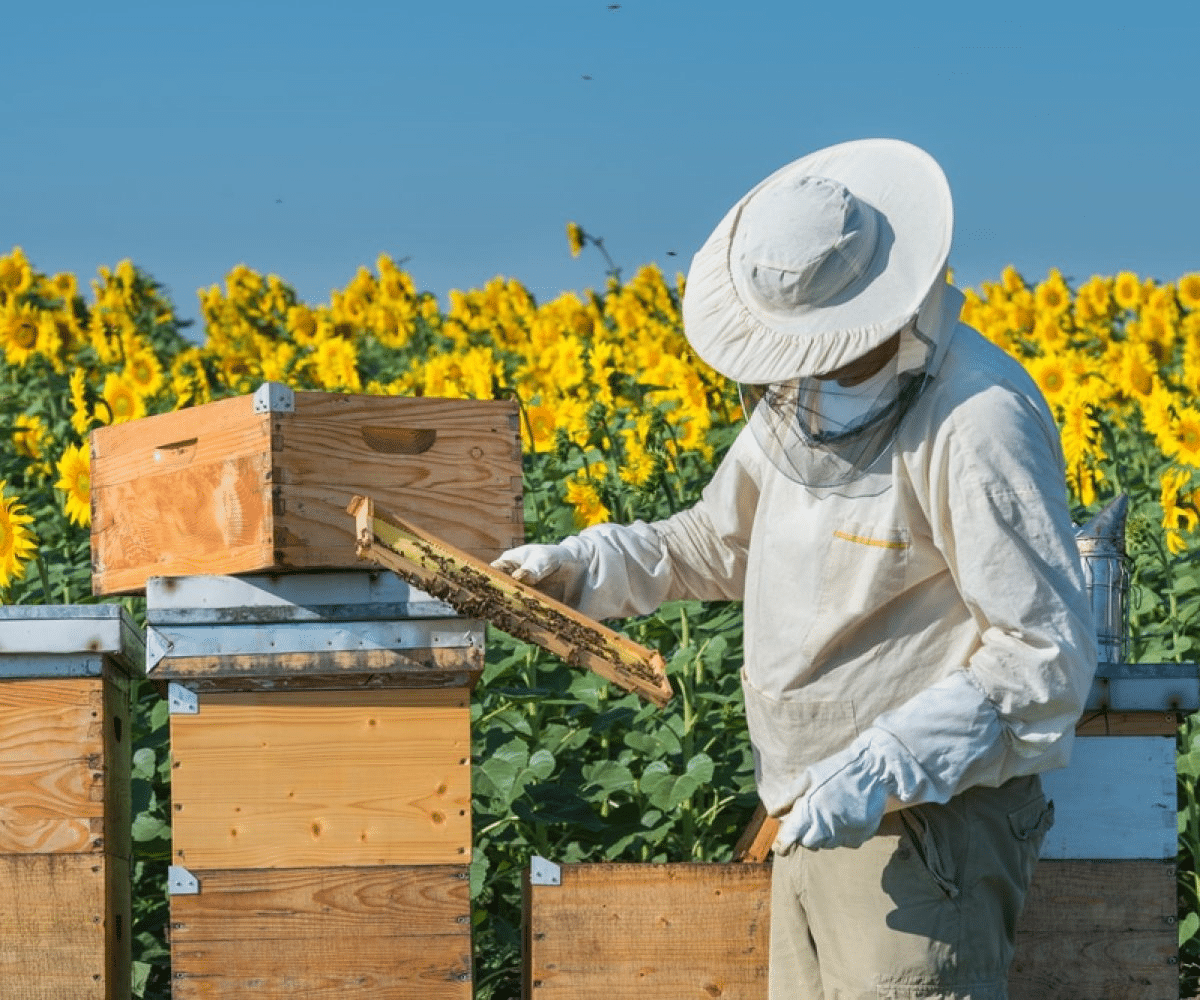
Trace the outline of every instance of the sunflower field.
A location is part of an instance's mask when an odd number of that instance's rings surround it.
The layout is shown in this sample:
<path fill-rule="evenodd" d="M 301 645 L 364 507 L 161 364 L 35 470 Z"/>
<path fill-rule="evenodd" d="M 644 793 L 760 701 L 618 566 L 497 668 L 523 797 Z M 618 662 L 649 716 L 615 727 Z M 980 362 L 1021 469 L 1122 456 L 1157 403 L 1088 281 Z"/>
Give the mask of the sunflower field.
<path fill-rule="evenodd" d="M 86 290 L 72 273 L 45 274 L 17 248 L 0 259 L 0 427 L 0 602 L 79 603 L 91 601 L 89 431 L 94 428 L 253 391 L 266 379 L 309 390 L 518 400 L 522 412 L 527 537 L 550 542 L 591 523 L 660 518 L 693 502 L 742 423 L 737 389 L 692 356 L 679 320 L 683 280 L 646 265 L 626 282 L 612 263 L 604 289 L 537 302 L 517 280 L 496 278 L 480 289 L 451 292 L 444 306 L 385 255 L 320 304 L 304 303 L 284 280 L 237 265 L 220 286 L 199 291 L 203 330 L 190 331 L 158 284 L 128 260 L 100 269 Z M 742 623 L 738 606 L 682 602 L 620 625 L 634 639 L 662 650 L 678 697 L 662 712 L 495 631 L 473 705 L 475 856 L 470 873 L 475 912 L 476 996 L 519 996 L 520 873 L 533 852 L 557 860 L 727 860 L 756 802 L 738 683 Z M 1192 662 L 1200 644 L 1200 481 L 1200 272 L 1167 283 L 1126 273 L 1074 283 L 1056 271 L 1033 283 L 1011 268 L 968 294 L 962 318 L 1027 366 L 1058 418 L 1077 523 L 1122 492 L 1131 497 L 1127 539 L 1132 575 L 1132 660 Z M 135 994 L 163 998 L 169 994 L 165 878 L 169 854 L 167 710 L 153 686 L 144 683 L 137 699 L 134 766 Z M 1194 995 L 1200 964 L 1200 813 L 1194 787 L 1200 772 L 1200 726 L 1187 719 L 1180 730 L 1180 937 L 1184 995 Z M 572 253 L 603 244 L 572 222 L 566 232 Z M 142 621 L 140 598 L 122 602 Z"/>

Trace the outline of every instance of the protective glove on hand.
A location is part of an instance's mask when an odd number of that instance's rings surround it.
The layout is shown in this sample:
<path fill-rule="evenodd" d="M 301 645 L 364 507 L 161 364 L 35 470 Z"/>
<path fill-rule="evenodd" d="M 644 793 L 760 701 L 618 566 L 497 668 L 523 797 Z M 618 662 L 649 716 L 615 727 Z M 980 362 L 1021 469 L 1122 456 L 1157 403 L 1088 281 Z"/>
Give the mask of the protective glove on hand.
<path fill-rule="evenodd" d="M 969 771 L 977 784 L 1001 761 L 1006 752 L 1001 720 L 995 707 L 961 669 L 882 716 L 843 750 L 807 768 L 797 780 L 793 807 L 783 820 L 773 849 L 783 855 L 798 845 L 811 849 L 860 846 L 878 830 L 890 797 L 905 805 L 946 801 L 963 787 Z"/>
<path fill-rule="evenodd" d="M 508 573 L 521 582 L 536 586 L 546 594 L 596 619 L 651 613 L 664 600 L 670 585 L 670 570 L 662 540 L 653 529 L 642 521 L 627 525 L 603 524 L 592 526 L 556 545 L 532 544 L 517 547 L 504 553 L 492 563 L 493 567 Z"/>
<path fill-rule="evenodd" d="M 572 605 L 577 603 L 583 579 L 587 571 L 587 560 L 576 552 L 576 547 L 565 544 L 527 544 L 508 550 L 491 563 L 492 567 L 507 573 L 519 582 L 534 586 L 556 600 Z"/>

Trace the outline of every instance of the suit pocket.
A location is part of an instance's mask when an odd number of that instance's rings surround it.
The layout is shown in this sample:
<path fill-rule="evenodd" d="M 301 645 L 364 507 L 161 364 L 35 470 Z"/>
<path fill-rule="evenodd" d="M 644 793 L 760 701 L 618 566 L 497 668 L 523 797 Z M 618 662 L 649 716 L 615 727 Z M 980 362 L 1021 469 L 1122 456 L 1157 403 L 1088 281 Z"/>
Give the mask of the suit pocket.
<path fill-rule="evenodd" d="M 805 654 L 811 660 L 819 659 L 822 652 L 902 593 L 905 587 L 912 544 L 911 533 L 905 528 L 886 525 L 846 522 L 833 528 L 820 575 L 820 595 L 816 605 L 816 612 L 805 642 Z"/>
<path fill-rule="evenodd" d="M 789 791 L 809 765 L 845 747 L 858 734 L 853 704 L 849 702 L 811 701 L 772 698 L 751 686 L 743 669 L 742 679 L 747 721 L 754 758 L 759 795 L 769 812 L 775 814 L 791 806 Z"/>

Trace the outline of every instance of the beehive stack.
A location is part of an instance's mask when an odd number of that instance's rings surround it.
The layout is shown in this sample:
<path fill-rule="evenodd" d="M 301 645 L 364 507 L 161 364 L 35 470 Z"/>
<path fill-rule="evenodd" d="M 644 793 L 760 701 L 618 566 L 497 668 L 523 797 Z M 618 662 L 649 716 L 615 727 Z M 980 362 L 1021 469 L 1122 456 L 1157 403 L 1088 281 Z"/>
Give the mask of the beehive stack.
<path fill-rule="evenodd" d="M 141 673 L 144 655 L 141 634 L 122 607 L 90 605 L 0 607 L 0 847 L 0 994 L 8 1000 L 60 997 L 124 1000 L 130 995 L 130 763 L 131 678 Z"/>
<path fill-rule="evenodd" d="M 277 577 L 201 577 L 152 580 L 147 595 L 149 675 L 166 683 L 171 709 L 172 799 L 171 940 L 174 997 L 321 996 L 467 998 L 471 995 L 471 936 L 468 868 L 471 858 L 469 683 L 482 664 L 484 623 L 462 618 L 389 574 L 335 572 Z"/>
<path fill-rule="evenodd" d="M 516 403 L 299 392 L 267 382 L 255 394 L 97 430 L 92 435 L 93 592 L 147 594 L 147 670 L 169 696 L 172 769 L 171 953 L 174 997 L 469 997 L 471 992 L 469 688 L 482 665 L 485 626 L 386 573 L 366 571 L 355 555 L 354 523 L 344 510 L 355 493 L 368 493 L 483 560 L 523 541 L 522 464 Z"/>

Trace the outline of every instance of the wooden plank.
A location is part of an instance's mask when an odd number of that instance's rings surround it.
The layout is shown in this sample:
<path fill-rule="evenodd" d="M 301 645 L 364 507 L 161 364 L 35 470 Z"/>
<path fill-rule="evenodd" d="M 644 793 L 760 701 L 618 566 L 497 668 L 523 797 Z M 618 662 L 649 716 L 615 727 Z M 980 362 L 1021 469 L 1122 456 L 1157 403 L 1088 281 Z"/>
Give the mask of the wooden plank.
<path fill-rule="evenodd" d="M 102 766 L 104 789 L 103 843 L 105 851 L 111 856 L 128 860 L 132 853 L 132 790 L 131 781 L 133 730 L 132 709 L 132 682 L 116 666 L 106 666 L 103 688 L 103 711 L 102 724 L 104 755 Z"/>
<path fill-rule="evenodd" d="M 131 859 L 105 853 L 104 858 L 106 901 L 105 941 L 106 983 L 105 1000 L 124 1000 L 131 996 L 132 954 L 132 902 Z"/>
<path fill-rule="evenodd" d="M 95 851 L 103 848 L 105 777 L 104 710 L 104 681 L 100 678 L 64 678 L 60 679 L 20 679 L 0 681 L 0 853 L 53 853 Z"/>
<path fill-rule="evenodd" d="M 355 519 L 359 556 L 376 561 L 433 596 L 447 602 L 465 616 L 485 618 L 513 636 L 535 643 L 572 664 L 588 667 L 601 676 L 661 706 L 671 699 L 672 691 L 661 655 L 637 644 L 462 551 L 434 537 L 394 514 L 376 507 L 370 498 L 355 497 L 348 510 Z"/>
<path fill-rule="evenodd" d="M 97 519 L 93 520 L 93 593 L 100 595 L 141 592 L 150 575 L 183 575 L 246 571 L 272 566 L 273 549 L 268 452 L 262 454 L 195 466 L 168 476 L 154 476 L 93 491 Z"/>
<path fill-rule="evenodd" d="M 1175 736 L 1182 719 L 1181 713 L 1170 711 L 1150 711 L 1120 712 L 1102 711 L 1091 713 L 1085 713 L 1077 725 L 1075 731 L 1077 736 Z"/>
<path fill-rule="evenodd" d="M 252 397 L 245 396 L 94 430 L 91 436 L 93 508 L 92 528 L 93 592 L 103 594 L 140 591 L 148 575 L 182 575 L 220 572 L 229 564 L 248 567 L 270 565 L 272 550 L 270 436 L 270 414 L 254 414 Z"/>
<path fill-rule="evenodd" d="M 371 494 L 424 529 L 487 561 L 524 540 L 519 410 L 514 402 L 353 395 L 297 392 L 295 414 L 279 414 L 276 423 L 276 480 L 285 503 L 281 511 L 281 564 L 300 567 L 344 564 L 350 528 L 340 514 L 355 493 Z"/>
<path fill-rule="evenodd" d="M 164 659 L 149 673 L 152 678 L 178 680 L 197 691 L 219 689 L 253 689 L 255 678 L 264 681 L 272 689 L 284 690 L 292 686 L 345 689 L 367 684 L 378 687 L 411 685 L 424 687 L 463 686 L 469 676 L 483 671 L 483 647 L 441 647 L 399 650 L 317 651 L 310 653 L 172 657 Z"/>
<path fill-rule="evenodd" d="M 561 886 L 532 886 L 525 877 L 525 999 L 588 1000 L 635 994 L 643 1000 L 707 1000 L 712 997 L 765 999 L 770 897 L 770 865 L 737 863 L 722 865 L 582 864 L 561 866 Z M 1153 861 L 1044 861 L 1039 864 L 1018 928 L 1010 982 L 1011 1000 L 1160 1000 L 1178 996 L 1175 866 Z"/>
<path fill-rule="evenodd" d="M 1044 861 L 1039 864 L 1017 931 L 1017 945 L 1009 981 L 1010 1000 L 1175 1000 L 1179 995 L 1178 948 L 1176 918 L 1176 877 L 1174 864 L 1152 861 Z"/>
<path fill-rule="evenodd" d="M 561 866 L 561 886 L 526 886 L 527 952 L 526 998 L 608 1000 L 614 996 L 635 995 L 641 1000 L 737 1000 L 766 997 L 769 938 L 769 866 L 754 864 L 571 864 Z"/>
<path fill-rule="evenodd" d="M 775 839 L 778 834 L 780 821 L 768 815 L 764 806 L 759 802 L 751 819 L 734 848 L 734 862 L 760 863 L 768 860 Z"/>
<path fill-rule="evenodd" d="M 469 699 L 465 689 L 386 689 L 365 691 L 212 693 L 201 696 L 199 714 L 171 716 L 173 849 L 177 862 L 191 869 L 328 867 L 332 866 L 461 863 L 469 859 L 471 835 Z"/>
<path fill-rule="evenodd" d="M 396 1000 L 471 999 L 471 926 L 468 869 L 466 865 L 252 871 L 215 871 L 201 873 L 201 893 L 171 898 L 173 997 L 177 1000 L 212 997 L 292 998 L 340 1000 L 347 996 Z"/>
<path fill-rule="evenodd" d="M 1042 774 L 1044 792 L 1055 804 L 1055 821 L 1043 841 L 1041 856 L 1046 859 L 1095 859 L 1118 860 L 1175 858 L 1178 849 L 1177 828 L 1176 747 L 1174 739 L 1157 736 L 1082 737 L 1075 742 L 1069 767 Z"/>
<path fill-rule="evenodd" d="M 118 969 L 119 956 L 109 954 L 105 937 L 115 931 L 115 915 L 110 912 L 106 895 L 106 867 L 112 862 L 103 854 L 45 854 L 37 855 L 0 855 L 0 994 L 7 1000 L 42 1000 L 51 996 L 81 1000 L 113 1000 L 117 997 L 128 997 L 128 972 Z M 122 934 L 128 938 L 128 916 L 124 917 Z M 127 986 L 123 994 L 116 991 L 123 984 Z"/>

